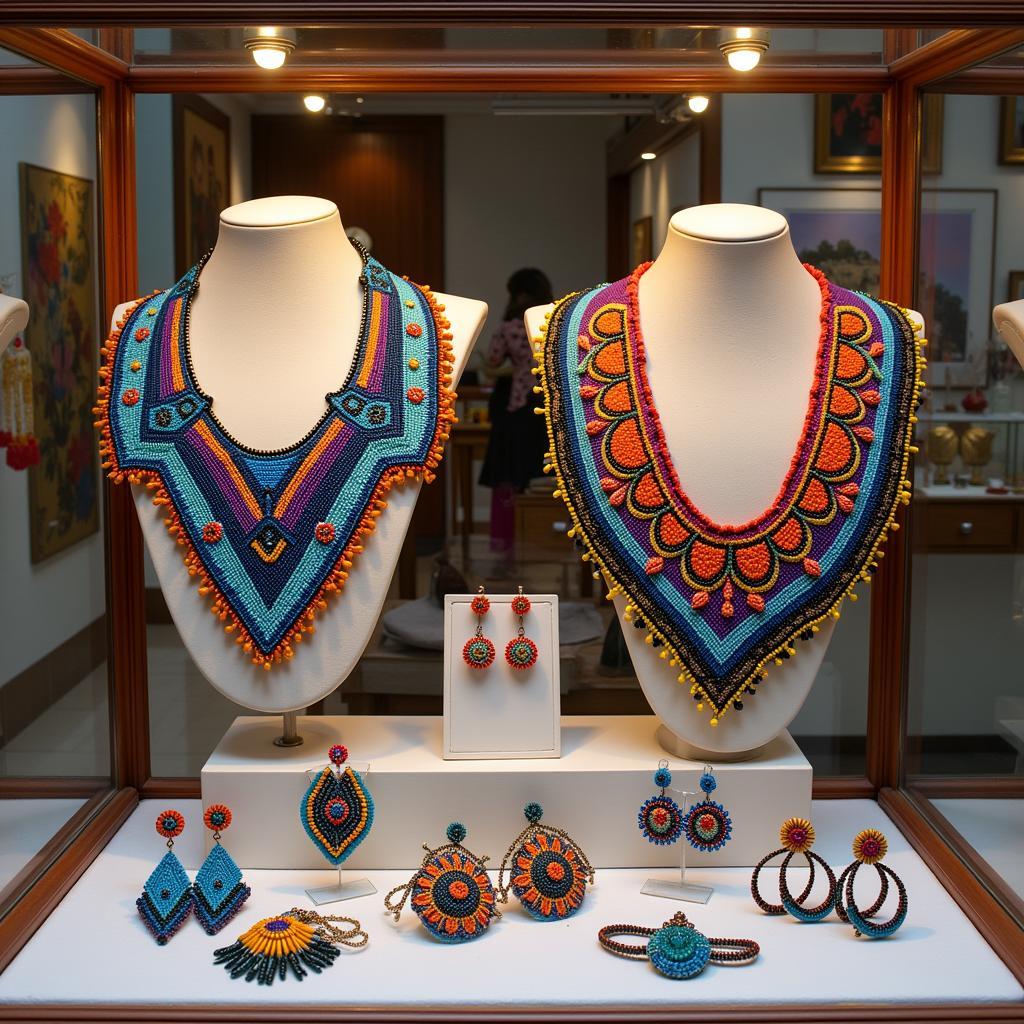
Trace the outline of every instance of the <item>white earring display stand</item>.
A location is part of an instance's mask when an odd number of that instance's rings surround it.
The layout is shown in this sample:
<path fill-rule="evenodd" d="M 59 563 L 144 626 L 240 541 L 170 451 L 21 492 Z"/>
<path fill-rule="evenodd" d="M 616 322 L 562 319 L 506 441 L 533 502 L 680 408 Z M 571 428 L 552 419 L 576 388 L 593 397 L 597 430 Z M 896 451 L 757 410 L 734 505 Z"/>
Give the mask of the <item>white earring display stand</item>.
<path fill-rule="evenodd" d="M 641 889 L 642 894 L 702 904 L 706 904 L 710 899 L 714 891 L 713 887 L 686 882 L 686 837 L 679 837 L 680 861 L 678 881 L 651 878 L 646 880 Z M 670 787 L 665 791 L 677 794 L 683 798 L 681 806 L 684 816 L 689 809 L 690 799 L 698 794 L 688 791 L 675 790 Z"/>
<path fill-rule="evenodd" d="M 343 866 L 338 865 L 336 884 L 305 890 L 306 894 L 313 903 L 318 906 L 374 894 L 378 889 L 365 877 L 350 877 L 345 874 Z M 346 767 L 350 767 L 364 779 L 370 770 L 370 765 L 366 763 L 355 765 L 346 762 Z M 323 771 L 323 767 L 314 769 L 307 769 L 305 773 L 308 780 L 307 787 Z"/>
<path fill-rule="evenodd" d="M 461 654 L 466 641 L 476 634 L 477 617 L 470 608 L 474 595 L 447 595 L 445 599 L 445 627 L 443 759 L 558 758 L 561 752 L 558 616 L 558 598 L 554 595 L 527 595 L 532 605 L 523 622 L 524 632 L 538 647 L 537 663 L 525 670 L 512 669 L 504 659 L 505 644 L 517 635 L 518 619 L 511 610 L 512 594 L 487 595 L 491 607 L 483 617 L 483 633 L 495 646 L 495 660 L 488 668 L 469 668 Z"/>

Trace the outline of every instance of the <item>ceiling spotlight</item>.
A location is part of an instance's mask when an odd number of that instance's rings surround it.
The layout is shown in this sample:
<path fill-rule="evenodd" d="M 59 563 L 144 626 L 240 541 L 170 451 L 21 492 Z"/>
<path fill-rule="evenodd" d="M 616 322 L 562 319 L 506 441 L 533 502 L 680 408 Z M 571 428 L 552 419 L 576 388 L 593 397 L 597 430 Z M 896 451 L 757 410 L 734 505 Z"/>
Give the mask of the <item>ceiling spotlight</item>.
<path fill-rule="evenodd" d="M 687 100 L 687 104 L 691 112 L 695 114 L 700 114 L 706 111 L 710 102 L 709 97 L 702 95 L 690 95 Z"/>
<path fill-rule="evenodd" d="M 318 94 L 309 94 L 304 97 L 303 102 L 306 109 L 312 113 L 318 113 L 325 109 L 326 102 L 325 97 Z"/>
<path fill-rule="evenodd" d="M 649 151 L 645 151 L 640 154 L 642 160 L 648 161 L 656 159 L 657 153 Z"/>
<path fill-rule="evenodd" d="M 256 64 L 265 70 L 275 70 L 283 65 L 289 53 L 295 48 L 297 36 L 294 29 L 281 27 L 265 26 L 264 27 L 246 28 L 243 33 L 243 45 L 251 54 Z"/>
<path fill-rule="evenodd" d="M 719 38 L 719 48 L 732 68 L 737 71 L 746 72 L 754 69 L 770 45 L 770 30 L 761 28 L 748 28 L 722 29 Z"/>

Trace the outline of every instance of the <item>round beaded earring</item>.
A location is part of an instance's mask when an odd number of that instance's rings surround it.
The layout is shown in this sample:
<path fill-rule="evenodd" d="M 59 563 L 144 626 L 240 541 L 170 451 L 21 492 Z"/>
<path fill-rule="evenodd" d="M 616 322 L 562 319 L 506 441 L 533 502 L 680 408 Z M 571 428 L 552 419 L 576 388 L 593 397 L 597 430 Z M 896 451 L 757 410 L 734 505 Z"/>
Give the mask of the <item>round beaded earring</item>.
<path fill-rule="evenodd" d="M 854 926 L 855 934 L 873 938 L 887 937 L 897 930 L 905 920 L 908 908 L 907 892 L 901 879 L 887 866 L 881 863 L 887 852 L 887 840 L 883 833 L 875 829 L 864 829 L 854 839 L 852 845 L 854 860 L 841 874 L 836 890 L 836 911 L 841 920 Z M 875 866 L 881 885 L 880 895 L 874 904 L 865 910 L 858 908 L 854 899 L 854 882 L 858 869 L 862 864 Z M 868 920 L 880 911 L 887 897 L 890 880 L 896 886 L 898 897 L 897 909 L 889 921 L 881 923 Z"/>
<path fill-rule="evenodd" d="M 493 642 L 483 635 L 483 618 L 490 609 L 490 602 L 484 592 L 484 587 L 480 585 L 477 595 L 473 597 L 470 607 L 477 618 L 477 624 L 475 633 L 463 646 L 462 654 L 465 664 L 472 669 L 486 669 L 494 662 L 496 653 Z"/>
<path fill-rule="evenodd" d="M 508 665 L 515 670 L 522 671 L 535 666 L 538 656 L 538 650 L 534 641 L 525 636 L 523 618 L 531 610 L 531 602 L 523 593 L 523 588 L 519 585 L 517 594 L 513 598 L 510 606 L 514 615 L 518 617 L 518 626 L 517 635 L 505 645 L 505 658 Z"/>
<path fill-rule="evenodd" d="M 638 825 L 641 832 L 649 841 L 657 845 L 669 845 L 675 843 L 682 833 L 684 816 L 678 804 L 670 797 L 666 795 L 666 789 L 671 785 L 672 775 L 667 766 L 667 761 L 661 761 L 653 777 L 655 786 L 660 788 L 660 794 L 651 797 L 642 804 L 638 814 Z"/>
<path fill-rule="evenodd" d="M 699 781 L 700 788 L 705 794 L 704 799 L 693 804 L 686 814 L 684 821 L 684 835 L 692 847 L 702 852 L 714 852 L 722 848 L 731 838 L 732 826 L 730 815 L 723 805 L 710 799 L 710 795 L 717 787 L 717 782 L 710 766 L 706 764 Z"/>
<path fill-rule="evenodd" d="M 811 922 L 821 920 L 829 914 L 835 904 L 836 882 L 834 874 L 826 862 L 818 855 L 810 851 L 815 839 L 815 832 L 811 822 L 806 819 L 795 817 L 785 820 L 780 829 L 781 848 L 766 855 L 754 868 L 751 879 L 751 893 L 755 903 L 766 913 L 776 915 L 788 913 L 802 922 Z M 769 860 L 782 853 L 786 854 L 781 865 L 779 875 L 780 904 L 770 904 L 761 896 L 758 883 L 759 873 Z M 786 871 L 793 858 L 802 852 L 810 869 L 810 876 L 805 888 L 798 898 L 793 897 L 787 883 Z M 824 871 L 828 882 L 828 892 L 822 903 L 813 908 L 806 908 L 803 904 L 811 892 L 814 882 L 816 864 Z"/>

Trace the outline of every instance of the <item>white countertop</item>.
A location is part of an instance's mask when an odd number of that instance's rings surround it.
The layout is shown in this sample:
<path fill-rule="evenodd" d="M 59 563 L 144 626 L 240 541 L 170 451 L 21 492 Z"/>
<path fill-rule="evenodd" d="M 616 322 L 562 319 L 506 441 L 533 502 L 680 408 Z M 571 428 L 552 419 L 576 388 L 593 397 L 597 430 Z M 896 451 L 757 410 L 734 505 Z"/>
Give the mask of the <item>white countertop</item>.
<path fill-rule="evenodd" d="M 144 802 L 0 978 L 0 1003 L 219 1005 L 292 1005 L 375 1008 L 545 1006 L 563 1010 L 593 1006 L 671 1007 L 685 1004 L 900 1003 L 1021 1001 L 1024 991 L 875 803 L 864 799 L 815 802 L 816 850 L 839 870 L 850 860 L 849 841 L 862 827 L 880 827 L 890 839 L 889 865 L 903 878 L 910 896 L 907 923 L 889 940 L 859 939 L 833 916 L 818 925 L 764 916 L 750 900 L 748 869 L 692 869 L 687 878 L 716 888 L 706 907 L 645 896 L 638 891 L 648 876 L 672 878 L 670 870 L 602 870 L 578 915 L 561 924 L 535 922 L 514 902 L 482 938 L 456 947 L 433 941 L 408 909 L 397 927 L 382 910 L 383 893 L 410 875 L 399 871 L 367 871 L 378 894 L 321 909 L 358 917 L 371 936 L 365 951 L 345 954 L 325 974 L 263 987 L 233 979 L 211 960 L 213 949 L 227 945 L 259 918 L 309 903 L 303 888 L 330 883 L 331 871 L 248 871 L 246 877 L 254 892 L 242 913 L 218 936 L 208 937 L 193 919 L 164 948 L 155 945 L 136 913 L 135 898 L 164 848 L 152 825 L 165 802 Z M 692 981 L 673 981 L 656 973 L 649 964 L 614 957 L 597 946 L 596 933 L 602 925 L 618 921 L 658 926 L 680 908 L 708 936 L 753 938 L 762 945 L 760 960 L 747 967 L 710 966 Z M 199 801 L 180 801 L 176 804 L 192 824 L 174 847 L 188 870 L 196 870 L 200 857 Z M 865 869 L 865 899 L 873 898 L 874 872 Z M 474 851 L 498 861 L 504 850 Z M 608 822 L 608 828 L 633 827 L 631 822 Z M 775 872 L 767 872 L 763 882 L 773 885 Z"/>

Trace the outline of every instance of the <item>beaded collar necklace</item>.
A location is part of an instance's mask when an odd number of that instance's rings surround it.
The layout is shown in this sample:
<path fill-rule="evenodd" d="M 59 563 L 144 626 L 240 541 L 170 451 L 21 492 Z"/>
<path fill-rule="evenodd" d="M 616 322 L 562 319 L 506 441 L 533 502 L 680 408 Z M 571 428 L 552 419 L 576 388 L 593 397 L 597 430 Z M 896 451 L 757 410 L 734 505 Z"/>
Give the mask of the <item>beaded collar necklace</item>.
<path fill-rule="evenodd" d="M 432 481 L 453 418 L 452 355 L 448 322 L 431 292 L 389 272 L 363 251 L 363 302 L 360 330 L 351 368 L 342 387 L 325 395 L 326 409 L 317 424 L 297 443 L 274 451 L 253 450 L 234 438 L 213 415 L 213 398 L 201 389 L 191 361 L 188 332 L 190 310 L 205 259 L 188 271 L 174 287 L 141 299 L 130 307 L 104 346 L 97 408 L 103 464 L 115 482 L 145 483 L 152 491 L 154 503 L 168 508 L 167 527 L 181 545 L 188 574 L 199 577 L 199 595 L 211 597 L 211 609 L 253 663 L 266 669 L 292 655 L 329 597 L 342 589 L 365 534 L 372 531 L 392 485 L 411 477 Z M 261 393 L 253 400 L 272 402 L 272 394 Z"/>
<path fill-rule="evenodd" d="M 766 675 L 766 667 L 795 655 L 797 639 L 810 639 L 827 616 L 838 617 L 843 598 L 873 571 L 899 503 L 909 501 L 908 468 L 923 359 L 905 310 L 829 283 L 820 271 L 806 266 L 821 288 L 821 328 L 810 400 L 799 444 L 777 498 L 761 516 L 741 525 L 717 525 L 685 493 L 668 450 L 648 381 L 638 305 L 638 282 L 650 263 L 623 280 L 567 296 L 556 305 L 535 348 L 551 447 L 548 459 L 573 522 L 570 535 L 609 580 L 610 595 L 626 597 L 625 616 L 678 672 L 700 708 L 709 703 L 713 726 L 728 708 L 743 709 L 743 699 Z"/>

